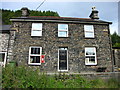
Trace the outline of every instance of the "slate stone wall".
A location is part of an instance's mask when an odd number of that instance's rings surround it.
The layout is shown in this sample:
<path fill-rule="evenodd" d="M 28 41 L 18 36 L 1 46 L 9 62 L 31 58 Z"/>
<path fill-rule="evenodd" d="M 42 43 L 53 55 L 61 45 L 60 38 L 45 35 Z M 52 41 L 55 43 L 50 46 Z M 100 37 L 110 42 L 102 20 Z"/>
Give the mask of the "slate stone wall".
<path fill-rule="evenodd" d="M 13 53 L 14 47 L 15 35 L 16 31 L 12 30 L 11 29 L 9 36 L 10 38 L 8 46 L 8 53 L 7 58 L 7 62 L 14 61 L 13 55 L 14 56 L 13 54 L 14 52 Z"/>
<path fill-rule="evenodd" d="M 0 52 L 7 52 L 7 58 L 6 56 L 7 62 L 8 62 L 12 60 L 13 60 L 13 52 L 12 52 L 14 47 L 14 43 L 15 31 L 10 31 L 12 32 L 6 31 L 8 32 L 1 32 L 0 35 Z"/>
<path fill-rule="evenodd" d="M 0 32 L 0 52 L 7 52 L 8 48 L 9 35 L 9 33 L 6 33 Z"/>
<path fill-rule="evenodd" d="M 14 45 L 13 52 L 14 52 L 13 59 L 17 61 L 18 63 L 18 65 L 28 65 L 29 49 L 30 46 L 41 46 L 43 50 L 44 53 L 46 54 L 45 59 L 45 63 L 42 63 L 41 66 L 30 66 L 33 67 L 37 67 L 41 69 L 39 70 L 43 70 L 47 72 L 58 72 L 58 48 L 61 47 L 68 47 L 68 72 L 72 72 L 76 73 L 81 72 L 96 72 L 97 68 L 100 67 L 107 67 L 107 71 L 112 71 L 112 62 L 111 47 L 110 43 L 111 45 L 109 34 L 109 26 L 107 25 L 94 25 L 95 33 L 95 38 L 93 39 L 86 39 L 84 36 L 84 24 L 82 24 L 68 23 L 69 27 L 69 33 L 68 35 L 69 37 L 62 38 L 58 37 L 58 23 L 42 22 L 43 24 L 43 29 L 42 36 L 40 37 L 31 37 L 31 34 L 32 22 L 13 22 L 12 28 L 13 27 L 14 27 L 18 28 L 18 32 L 16 32 Z M 89 47 L 87 46 L 95 46 L 97 51 L 97 65 L 91 66 L 86 66 L 85 63 L 85 47 Z M 37 23 L 39 23 L 38 21 Z"/>

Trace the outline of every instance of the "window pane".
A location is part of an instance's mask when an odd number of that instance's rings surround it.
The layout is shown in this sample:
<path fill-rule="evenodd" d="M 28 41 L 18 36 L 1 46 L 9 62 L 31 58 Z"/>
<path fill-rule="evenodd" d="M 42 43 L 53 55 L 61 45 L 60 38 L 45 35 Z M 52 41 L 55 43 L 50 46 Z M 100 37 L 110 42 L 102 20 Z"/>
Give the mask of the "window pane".
<path fill-rule="evenodd" d="M 93 25 L 84 25 L 85 35 L 85 37 L 89 37 L 94 38 L 94 30 Z"/>
<path fill-rule="evenodd" d="M 93 31 L 94 29 L 93 30 L 93 25 L 84 25 L 85 32 L 86 31 Z"/>
<path fill-rule="evenodd" d="M 85 32 L 85 37 L 94 37 L 94 33 L 92 32 Z"/>
<path fill-rule="evenodd" d="M 59 59 L 62 60 L 66 60 L 67 58 L 67 50 L 59 50 Z"/>
<path fill-rule="evenodd" d="M 40 56 L 30 56 L 30 63 L 40 63 Z"/>
<path fill-rule="evenodd" d="M 89 63 L 89 57 L 86 57 L 85 59 L 85 63 Z"/>
<path fill-rule="evenodd" d="M 67 37 L 67 32 L 65 31 L 59 31 L 58 34 L 59 37 Z"/>
<path fill-rule="evenodd" d="M 31 54 L 40 54 L 40 48 L 31 48 Z"/>
<path fill-rule="evenodd" d="M 66 24 L 58 24 L 58 30 L 68 30 L 68 25 Z"/>
<path fill-rule="evenodd" d="M 32 30 L 31 36 L 42 36 L 42 31 L 34 30 Z"/>
<path fill-rule="evenodd" d="M 87 55 L 95 55 L 95 48 L 85 48 L 86 54 Z"/>
<path fill-rule="evenodd" d="M 6 53 L 0 53 L 0 62 L 4 62 L 5 54 Z"/>
<path fill-rule="evenodd" d="M 86 63 L 89 63 L 87 62 L 91 63 L 95 63 L 95 56 L 87 56 L 86 59 Z"/>
<path fill-rule="evenodd" d="M 32 23 L 32 30 L 42 30 L 42 24 L 40 23 Z"/>

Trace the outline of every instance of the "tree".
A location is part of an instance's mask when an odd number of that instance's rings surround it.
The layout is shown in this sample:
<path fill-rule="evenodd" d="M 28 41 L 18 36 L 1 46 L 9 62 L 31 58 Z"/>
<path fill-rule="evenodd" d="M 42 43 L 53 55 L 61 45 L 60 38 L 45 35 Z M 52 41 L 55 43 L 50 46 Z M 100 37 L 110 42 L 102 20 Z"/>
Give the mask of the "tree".
<path fill-rule="evenodd" d="M 111 36 L 112 42 L 112 46 L 115 47 L 120 47 L 120 37 L 115 31 Z"/>
<path fill-rule="evenodd" d="M 3 10 L 2 8 L 2 22 L 4 22 L 4 24 L 10 24 L 10 20 L 9 20 L 14 14 L 14 12 L 10 10 Z"/>
<path fill-rule="evenodd" d="M 112 47 L 120 47 L 120 43 L 114 43 L 116 44 Z"/>
<path fill-rule="evenodd" d="M 11 24 L 10 19 L 10 18 L 15 17 L 20 17 L 21 15 L 21 10 L 18 10 L 14 11 L 8 10 L 0 9 L 1 12 L 2 10 L 2 20 L 3 24 Z M 40 11 L 30 10 L 30 16 L 58 16 L 59 18 L 59 14 L 57 12 L 49 11 Z"/>

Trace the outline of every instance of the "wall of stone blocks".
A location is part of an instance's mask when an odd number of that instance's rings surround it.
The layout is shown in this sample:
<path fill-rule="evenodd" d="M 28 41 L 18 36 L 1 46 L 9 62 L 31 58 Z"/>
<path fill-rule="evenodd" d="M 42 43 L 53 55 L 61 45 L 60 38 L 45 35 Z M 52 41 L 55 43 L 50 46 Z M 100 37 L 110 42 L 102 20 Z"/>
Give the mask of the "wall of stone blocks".
<path fill-rule="evenodd" d="M 8 31 L 6 32 L 1 32 L 0 35 L 0 52 L 7 52 L 7 56 L 6 59 L 7 63 L 12 60 L 13 60 L 12 56 L 13 58 L 13 52 L 12 52 L 14 47 L 14 43 L 15 31 L 10 32 Z"/>
<path fill-rule="evenodd" d="M 7 52 L 8 48 L 9 37 L 9 33 L 1 32 L 0 35 L 0 52 Z"/>
<path fill-rule="evenodd" d="M 16 33 L 13 51 L 14 55 L 12 56 L 14 57 L 13 59 L 17 61 L 19 65 L 28 65 L 29 49 L 30 46 L 40 46 L 43 48 L 43 52 L 46 54 L 45 59 L 45 63 L 42 63 L 41 66 L 35 66 L 47 72 L 57 72 L 58 70 L 58 48 L 61 47 L 68 47 L 68 72 L 75 72 L 73 73 L 82 72 L 96 72 L 96 69 L 99 67 L 107 67 L 107 71 L 112 71 L 112 64 L 111 45 L 108 25 L 99 25 L 95 24 L 94 26 L 95 32 L 95 38 L 93 39 L 86 39 L 84 36 L 84 24 L 68 23 L 69 27 L 69 37 L 61 38 L 58 37 L 58 24 L 60 23 L 43 22 L 43 27 L 42 36 L 40 37 L 31 37 L 31 34 L 32 22 L 13 22 L 13 26 L 17 25 L 18 31 Z M 97 61 L 98 61 L 97 65 L 93 66 L 86 66 L 85 63 L 85 47 L 89 47 L 87 46 L 95 46 L 97 50 Z M 39 23 L 38 21 L 37 23 Z"/>
<path fill-rule="evenodd" d="M 73 75 L 71 74 L 67 74 L 70 76 L 73 76 L 75 74 L 80 75 L 80 77 L 83 77 L 89 79 L 89 80 L 94 79 L 99 79 L 97 78 L 105 80 L 113 79 L 119 82 L 120 80 L 119 75 L 120 77 L 120 72 L 102 72 L 100 73 L 80 73 L 82 74 L 78 73 L 74 73 Z"/>
<path fill-rule="evenodd" d="M 120 60 L 120 49 L 113 49 L 114 51 L 114 62 L 116 63 L 114 63 L 116 67 L 120 68 L 120 62 L 119 64 Z"/>
<path fill-rule="evenodd" d="M 15 35 L 16 31 L 11 30 L 9 36 L 10 37 L 8 49 L 7 62 L 14 61 L 13 56 L 14 51 L 13 53 L 14 45 Z"/>

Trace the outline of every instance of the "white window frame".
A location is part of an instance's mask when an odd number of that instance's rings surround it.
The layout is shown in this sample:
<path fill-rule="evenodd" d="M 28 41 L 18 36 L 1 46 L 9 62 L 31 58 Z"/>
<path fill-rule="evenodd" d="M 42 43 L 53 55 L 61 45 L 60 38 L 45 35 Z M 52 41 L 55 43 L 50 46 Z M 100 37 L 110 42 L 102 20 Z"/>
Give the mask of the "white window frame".
<path fill-rule="evenodd" d="M 59 53 L 60 47 L 58 50 L 58 71 L 60 72 L 64 72 L 68 71 L 68 47 L 67 50 L 67 70 L 59 70 Z M 62 47 L 61 46 L 61 48 L 62 48 Z M 64 48 L 64 47 L 63 46 L 63 48 Z"/>
<path fill-rule="evenodd" d="M 41 57 L 42 51 L 42 47 L 36 46 L 33 46 L 29 47 L 29 57 L 28 64 L 31 65 L 41 65 Z M 40 56 L 40 63 L 31 63 L 30 60 L 30 56 Z M 40 48 L 40 54 L 31 54 L 31 48 Z"/>
<path fill-rule="evenodd" d="M 68 37 L 68 24 L 58 24 L 58 37 L 64 37 Z M 60 36 L 59 33 L 60 32 L 66 32 L 67 33 L 66 36 Z M 67 28 L 65 29 L 60 29 L 60 25 L 67 25 Z"/>
<path fill-rule="evenodd" d="M 42 27 L 42 23 L 32 23 L 31 36 L 42 36 Z M 40 28 L 39 29 L 35 29 L 34 30 L 33 25 L 37 25 L 35 24 L 40 25 Z M 33 32 L 35 31 L 39 31 L 41 34 L 39 35 L 34 35 Z"/>
<path fill-rule="evenodd" d="M 85 65 L 97 65 L 97 61 L 96 54 L 96 48 L 94 47 L 85 47 L 85 61 Z M 95 52 L 95 55 L 91 55 L 86 55 L 86 50 L 87 52 L 86 48 L 87 50 L 89 48 L 93 48 Z M 87 61 L 86 58 L 88 56 L 89 57 L 90 56 L 94 56 L 95 58 L 95 63 L 93 63 L 89 62 L 89 58 Z"/>
<path fill-rule="evenodd" d="M 85 38 L 95 38 L 94 31 L 94 26 L 92 25 L 84 25 L 84 32 Z M 86 36 L 86 33 L 93 33 L 93 36 Z M 86 30 L 87 27 L 91 27 L 93 29 L 89 30 Z"/>
<path fill-rule="evenodd" d="M 5 54 L 4 61 L 2 62 L 0 62 L 0 65 L 4 67 L 5 67 L 6 62 L 7 52 L 0 52 L 0 54 Z"/>

